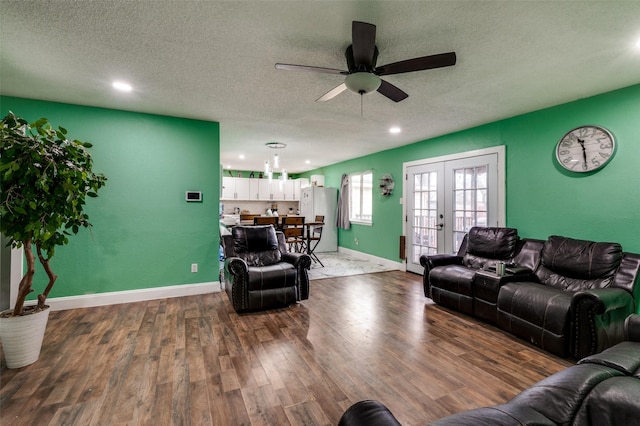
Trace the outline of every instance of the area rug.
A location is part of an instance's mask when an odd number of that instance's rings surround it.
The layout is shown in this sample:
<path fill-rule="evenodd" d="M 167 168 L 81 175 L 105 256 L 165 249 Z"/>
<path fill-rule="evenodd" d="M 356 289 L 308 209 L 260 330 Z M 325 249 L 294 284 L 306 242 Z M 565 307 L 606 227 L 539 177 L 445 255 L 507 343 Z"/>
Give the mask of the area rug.
<path fill-rule="evenodd" d="M 317 255 L 324 265 L 324 268 L 318 263 L 312 262 L 311 268 L 309 272 L 309 278 L 312 280 L 335 277 L 355 275 L 395 270 L 394 269 L 381 263 L 357 257 L 341 252 L 328 252 L 326 253 L 317 253 Z"/>

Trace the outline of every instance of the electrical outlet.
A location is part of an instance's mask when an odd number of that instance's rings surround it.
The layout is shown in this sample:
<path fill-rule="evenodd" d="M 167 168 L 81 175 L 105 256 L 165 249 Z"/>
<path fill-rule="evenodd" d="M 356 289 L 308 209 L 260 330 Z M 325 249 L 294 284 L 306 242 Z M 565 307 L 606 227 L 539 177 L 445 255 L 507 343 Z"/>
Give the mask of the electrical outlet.
<path fill-rule="evenodd" d="M 191 272 L 193 273 L 197 273 L 198 271 L 198 265 L 197 263 L 193 263 L 191 266 Z"/>
<path fill-rule="evenodd" d="M 358 238 L 355 238 L 354 241 L 355 245 L 359 245 L 359 241 Z"/>

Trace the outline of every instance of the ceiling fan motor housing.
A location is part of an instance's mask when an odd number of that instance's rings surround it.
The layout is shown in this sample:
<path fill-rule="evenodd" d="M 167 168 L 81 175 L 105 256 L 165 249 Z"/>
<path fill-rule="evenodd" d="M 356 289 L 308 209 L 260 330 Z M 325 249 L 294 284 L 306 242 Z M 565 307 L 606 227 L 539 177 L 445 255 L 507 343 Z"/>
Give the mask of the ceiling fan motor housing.
<path fill-rule="evenodd" d="M 349 72 L 350 73 L 360 72 L 363 71 L 372 72 L 376 65 L 379 52 L 377 46 L 374 46 L 374 50 L 373 55 L 371 62 L 371 67 L 368 67 L 362 63 L 359 67 L 355 62 L 353 51 L 353 46 L 349 45 L 345 51 L 345 55 Z"/>

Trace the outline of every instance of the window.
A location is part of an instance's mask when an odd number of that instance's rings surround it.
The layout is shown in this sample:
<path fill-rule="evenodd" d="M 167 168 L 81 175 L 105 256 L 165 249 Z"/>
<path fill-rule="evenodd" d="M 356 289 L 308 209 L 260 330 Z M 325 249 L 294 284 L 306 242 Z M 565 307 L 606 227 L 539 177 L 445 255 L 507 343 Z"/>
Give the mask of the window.
<path fill-rule="evenodd" d="M 372 223 L 372 207 L 373 185 L 373 177 L 372 172 L 368 171 L 369 172 L 356 173 L 350 175 L 350 221 L 369 224 Z"/>

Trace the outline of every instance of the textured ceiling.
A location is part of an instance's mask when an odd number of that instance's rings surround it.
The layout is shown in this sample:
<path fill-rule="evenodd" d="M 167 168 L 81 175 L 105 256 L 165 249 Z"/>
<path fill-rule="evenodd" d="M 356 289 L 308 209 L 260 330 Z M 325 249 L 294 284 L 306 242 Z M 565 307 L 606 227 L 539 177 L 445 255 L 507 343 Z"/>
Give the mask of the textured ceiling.
<path fill-rule="evenodd" d="M 635 46 L 640 37 L 640 1 L 416 1 L 24 1 L 1 1 L 0 92 L 8 95 L 215 121 L 221 123 L 221 162 L 237 170 L 260 170 L 267 153 L 264 143 L 277 140 L 289 145 L 281 155 L 289 172 L 299 172 L 627 86 L 640 83 L 640 50 Z M 274 63 L 280 62 L 345 69 L 344 49 L 350 44 L 352 19 L 377 24 L 378 64 L 455 50 L 459 62 L 453 67 L 385 77 L 410 95 L 408 99 L 396 104 L 376 92 L 361 99 L 348 91 L 325 103 L 314 100 L 343 81 L 343 76 L 275 70 Z M 109 86 L 114 79 L 126 80 L 135 87 L 131 94 L 116 93 Z M 390 135 L 386 130 L 393 124 L 403 128 L 402 134 Z"/>

